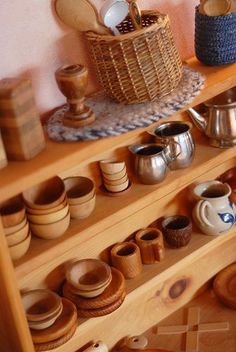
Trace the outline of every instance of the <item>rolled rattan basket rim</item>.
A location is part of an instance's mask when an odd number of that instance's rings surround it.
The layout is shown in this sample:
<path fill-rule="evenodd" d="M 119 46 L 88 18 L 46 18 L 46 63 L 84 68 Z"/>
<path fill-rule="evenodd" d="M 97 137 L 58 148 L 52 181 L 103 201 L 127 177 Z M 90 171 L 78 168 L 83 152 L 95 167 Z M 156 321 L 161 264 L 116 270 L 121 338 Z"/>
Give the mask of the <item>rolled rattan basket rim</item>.
<path fill-rule="evenodd" d="M 123 41 L 127 39 L 133 39 L 149 32 L 156 30 L 165 26 L 169 21 L 169 16 L 166 14 L 162 14 L 158 11 L 157 10 L 149 11 L 145 11 L 145 10 L 141 12 L 141 14 L 147 16 L 160 16 L 162 20 L 152 24 L 151 25 L 138 30 L 134 30 L 134 31 L 116 36 L 112 35 L 101 35 L 90 31 L 86 32 L 86 36 L 95 39 L 103 40 L 107 42 L 113 42 L 111 41 L 119 42 Z"/>

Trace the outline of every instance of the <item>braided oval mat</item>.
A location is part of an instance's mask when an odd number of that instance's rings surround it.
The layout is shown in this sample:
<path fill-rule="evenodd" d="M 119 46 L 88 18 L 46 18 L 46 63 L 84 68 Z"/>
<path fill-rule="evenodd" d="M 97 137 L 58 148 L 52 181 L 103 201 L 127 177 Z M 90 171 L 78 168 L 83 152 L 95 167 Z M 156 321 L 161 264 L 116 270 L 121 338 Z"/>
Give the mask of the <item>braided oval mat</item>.
<path fill-rule="evenodd" d="M 67 108 L 67 105 L 54 112 L 47 122 L 46 129 L 50 139 L 57 141 L 71 141 L 94 140 L 119 135 L 141 127 L 146 127 L 157 121 L 161 118 L 167 117 L 172 115 L 191 102 L 200 92 L 204 86 L 205 78 L 202 74 L 187 67 L 184 67 L 183 76 L 178 87 L 169 94 L 163 97 L 159 100 L 139 104 L 125 105 L 121 103 L 117 103 L 101 93 L 96 94 L 86 99 L 85 104 L 91 107 L 96 116 L 96 120 L 92 124 L 79 128 L 75 128 L 67 127 L 62 124 L 63 115 Z"/>

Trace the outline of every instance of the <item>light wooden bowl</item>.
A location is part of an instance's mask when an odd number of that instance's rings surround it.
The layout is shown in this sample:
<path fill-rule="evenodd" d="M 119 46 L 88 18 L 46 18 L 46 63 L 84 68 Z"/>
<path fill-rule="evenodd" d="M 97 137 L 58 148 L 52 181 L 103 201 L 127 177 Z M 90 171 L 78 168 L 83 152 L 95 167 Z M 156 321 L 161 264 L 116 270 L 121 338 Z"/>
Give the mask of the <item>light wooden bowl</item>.
<path fill-rule="evenodd" d="M 82 259 L 84 260 L 79 260 L 72 263 L 68 268 L 66 272 L 66 278 L 68 282 L 78 290 L 83 291 L 92 291 L 101 288 L 109 282 L 110 282 L 112 274 L 111 273 L 111 269 L 109 265 L 102 261 L 97 259 Z"/>
<path fill-rule="evenodd" d="M 66 203 L 65 207 L 55 212 L 54 212 L 47 214 L 37 215 L 27 214 L 27 217 L 30 222 L 36 224 L 47 224 L 54 223 L 64 218 L 67 214 L 69 210 L 69 205 L 67 204 Z"/>
<path fill-rule="evenodd" d="M 61 203 L 65 197 L 66 192 L 65 191 L 65 187 L 63 182 L 61 178 L 57 176 L 49 179 L 41 183 L 30 188 L 23 192 L 23 198 L 27 206 L 32 209 L 49 209 L 54 207 Z"/>
<path fill-rule="evenodd" d="M 96 201 L 96 195 L 93 195 L 95 196 L 86 202 L 79 204 L 69 205 L 69 210 L 71 218 L 78 219 L 82 219 L 88 217 L 93 211 L 95 207 Z"/>
<path fill-rule="evenodd" d="M 33 234 L 41 238 L 46 239 L 55 239 L 62 236 L 68 228 L 70 223 L 70 213 L 68 212 L 66 216 L 62 219 L 56 222 L 48 224 L 38 224 L 30 223 L 30 227 L 32 231 Z"/>
<path fill-rule="evenodd" d="M 27 222 L 23 228 L 15 232 L 8 235 L 6 235 L 6 238 L 8 246 L 12 246 L 17 244 L 21 242 L 26 239 L 27 236 L 29 231 L 29 223 Z"/>
<path fill-rule="evenodd" d="M 25 216 L 25 207 L 23 202 L 20 198 L 19 196 L 12 198 L 0 204 L 0 211 L 3 227 L 5 228 L 14 226 L 22 222 Z"/>
<path fill-rule="evenodd" d="M 65 187 L 68 201 L 68 203 L 72 205 L 76 204 L 80 204 L 86 202 L 92 198 L 93 198 L 95 191 L 95 185 L 93 181 L 89 178 L 80 176 L 77 176 L 73 177 L 69 177 L 65 179 L 64 180 Z"/>
<path fill-rule="evenodd" d="M 37 289 L 28 291 L 22 293 L 22 302 L 25 310 L 26 316 L 28 321 L 33 322 L 38 322 L 43 321 L 50 318 L 55 315 L 55 313 L 61 312 L 62 306 L 62 302 L 61 297 L 57 294 L 50 290 L 44 289 Z"/>
<path fill-rule="evenodd" d="M 12 226 L 4 228 L 3 229 L 5 235 L 9 235 L 14 233 L 20 230 L 25 226 L 27 222 L 27 218 L 25 216 L 22 221 L 19 224 Z"/>
<path fill-rule="evenodd" d="M 16 244 L 16 245 L 11 246 L 7 247 L 9 248 L 10 255 L 12 259 L 13 260 L 17 260 L 24 256 L 28 250 L 30 245 L 31 237 L 31 233 L 29 232 L 27 237 L 22 241 Z"/>
<path fill-rule="evenodd" d="M 28 324 L 31 329 L 36 330 L 43 330 L 53 325 L 58 317 L 61 315 L 63 309 L 63 305 L 61 303 L 61 307 L 60 305 L 59 308 L 54 314 L 50 316 L 45 319 L 38 321 L 32 321 L 28 320 Z"/>
<path fill-rule="evenodd" d="M 114 186 L 119 185 L 125 183 L 128 179 L 127 173 L 126 175 L 119 179 L 115 180 L 107 180 L 104 176 L 104 180 L 103 178 L 105 184 L 110 186 Z"/>
<path fill-rule="evenodd" d="M 91 298 L 96 297 L 102 294 L 110 283 L 112 279 L 112 276 L 109 281 L 106 282 L 103 286 L 93 290 L 80 290 L 71 285 L 70 286 L 70 290 L 73 294 L 88 298 Z"/>
<path fill-rule="evenodd" d="M 103 172 L 102 171 L 102 175 L 105 180 L 114 181 L 120 179 L 126 175 L 127 175 L 126 165 L 121 171 L 116 173 L 110 174 Z"/>
<path fill-rule="evenodd" d="M 109 174 L 113 174 L 121 172 L 126 166 L 124 161 L 107 160 L 103 160 L 99 162 L 100 167 L 103 173 Z"/>
<path fill-rule="evenodd" d="M 66 196 L 65 197 L 62 202 L 54 207 L 53 207 L 49 209 L 34 209 L 27 207 L 26 208 L 27 214 L 36 215 L 41 215 L 53 213 L 58 211 L 65 207 L 68 204 Z"/>
<path fill-rule="evenodd" d="M 107 190 L 111 192 L 119 192 L 123 191 L 128 188 L 129 184 L 129 179 L 126 180 L 126 181 L 121 184 L 115 185 L 111 185 L 104 183 L 104 185 Z"/>

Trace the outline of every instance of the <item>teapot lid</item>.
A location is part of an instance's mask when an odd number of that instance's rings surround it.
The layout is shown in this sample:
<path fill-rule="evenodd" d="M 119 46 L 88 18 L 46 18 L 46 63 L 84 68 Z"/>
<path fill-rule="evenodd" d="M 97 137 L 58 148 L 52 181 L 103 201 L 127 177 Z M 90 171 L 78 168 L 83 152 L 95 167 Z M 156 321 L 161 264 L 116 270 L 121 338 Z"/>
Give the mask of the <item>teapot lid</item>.
<path fill-rule="evenodd" d="M 224 92 L 205 102 L 204 105 L 208 107 L 231 107 L 236 104 L 236 87 L 234 87 Z"/>

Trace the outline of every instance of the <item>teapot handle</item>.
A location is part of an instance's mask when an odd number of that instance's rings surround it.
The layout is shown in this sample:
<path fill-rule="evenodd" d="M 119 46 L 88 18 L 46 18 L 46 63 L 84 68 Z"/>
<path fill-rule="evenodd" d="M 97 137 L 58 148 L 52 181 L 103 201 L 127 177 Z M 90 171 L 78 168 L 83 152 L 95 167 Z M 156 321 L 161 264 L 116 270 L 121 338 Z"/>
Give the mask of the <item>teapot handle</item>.
<path fill-rule="evenodd" d="M 212 210 L 213 207 L 212 206 L 210 202 L 206 200 L 201 200 L 196 204 L 195 211 L 195 216 L 196 216 L 198 221 L 204 226 L 206 225 L 210 227 L 214 227 L 214 226 L 208 219 L 206 215 L 206 212 L 207 208 Z"/>

